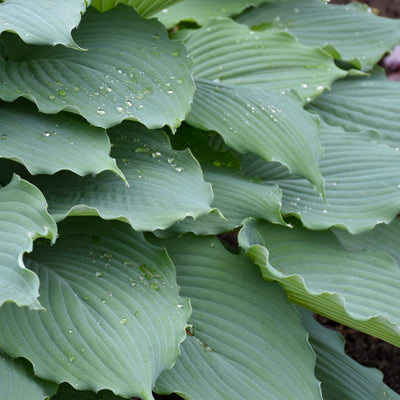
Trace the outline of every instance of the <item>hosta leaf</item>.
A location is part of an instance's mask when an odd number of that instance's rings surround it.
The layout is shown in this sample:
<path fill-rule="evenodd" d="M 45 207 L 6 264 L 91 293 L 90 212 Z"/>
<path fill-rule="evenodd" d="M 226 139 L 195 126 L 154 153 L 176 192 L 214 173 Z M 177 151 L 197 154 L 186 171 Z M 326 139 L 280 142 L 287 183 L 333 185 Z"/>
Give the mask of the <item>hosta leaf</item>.
<path fill-rule="evenodd" d="M 66 172 L 51 176 L 39 177 L 35 182 L 44 192 L 49 204 L 49 212 L 58 221 L 63 219 L 68 215 L 99 215 L 105 219 L 120 219 L 131 224 L 134 229 L 142 231 L 160 229 L 164 229 L 187 216 L 196 217 L 211 211 L 212 192 L 210 184 L 205 182 L 199 165 L 188 150 L 178 151 L 173 150 L 165 133 L 161 131 L 151 131 L 136 123 L 128 122 L 110 130 L 109 134 L 113 146 L 111 155 L 116 158 L 127 180 L 129 187 L 115 174 L 108 172 L 95 176 L 80 177 Z"/>
<path fill-rule="evenodd" d="M 176 3 L 183 0 L 92 0 L 90 4 L 97 8 L 101 12 L 110 10 L 111 8 L 115 7 L 119 4 L 125 4 L 130 6 L 135 7 L 138 14 L 144 17 L 148 17 L 153 15 L 159 11 Z"/>
<path fill-rule="evenodd" d="M 40 289 L 41 300 L 47 311 L 33 313 L 6 303 L 0 309 L 0 346 L 12 357 L 25 357 L 33 363 L 35 375 L 58 383 L 66 382 L 81 390 L 93 390 L 110 389 L 116 394 L 125 397 L 138 396 L 146 400 L 153 399 L 152 388 L 158 375 L 165 369 L 171 368 L 178 354 L 178 347 L 185 335 L 186 320 L 190 314 L 190 304 L 178 295 L 179 289 L 175 281 L 175 269 L 166 252 L 147 243 L 141 234 L 134 232 L 128 225 L 113 221 L 104 222 L 98 218 L 70 219 L 60 230 L 60 239 L 54 247 L 41 246 L 28 258 L 29 267 L 38 274 L 41 282 Z"/>
<path fill-rule="evenodd" d="M 400 121 L 400 115 L 398 111 L 400 106 L 400 99 L 399 95 L 400 83 L 387 80 L 384 72 L 381 68 L 376 67 L 369 77 L 355 77 L 335 82 L 331 91 L 325 93 L 308 106 L 309 109 L 317 111 L 328 124 L 342 126 L 348 131 L 357 131 L 367 129 L 372 129 L 376 130 L 380 133 L 387 143 L 395 147 L 400 147 L 400 135 L 399 131 Z M 375 99 L 379 99 L 379 104 L 376 103 Z"/>
<path fill-rule="evenodd" d="M 400 347 L 400 315 L 397 299 L 400 288 L 400 268 L 386 253 L 354 252 L 345 250 L 336 237 L 330 232 L 314 232 L 298 226 L 292 229 L 250 219 L 239 234 L 239 245 L 247 250 L 247 255 L 259 266 L 265 279 L 278 281 L 285 289 L 291 301 L 341 323 L 380 338 Z"/>
<path fill-rule="evenodd" d="M 344 347 L 345 340 L 339 333 L 331 330 L 324 327 L 314 320 L 312 313 L 302 309 L 301 312 L 306 330 L 310 333 L 310 342 L 317 356 L 317 361 L 315 373 L 317 378 L 322 383 L 321 387 L 324 400 L 399 400 L 400 396 L 391 391 L 382 381 L 382 373 L 376 369 L 369 368 L 362 366 L 345 354 Z"/>
<path fill-rule="evenodd" d="M 318 195 L 307 181 L 295 175 L 291 175 L 281 166 L 251 157 L 243 157 L 242 163 L 245 173 L 251 176 L 258 175 L 266 184 L 278 184 L 283 192 L 282 213 L 295 215 L 300 218 L 305 226 L 311 229 L 326 229 L 332 226 L 344 227 L 352 233 L 359 233 L 372 229 L 375 225 L 383 222 L 388 223 L 400 212 L 400 151 L 379 142 L 380 138 L 372 132 L 349 133 L 338 127 L 330 127 L 325 124 L 322 128 L 321 143 L 326 151 L 320 161 L 320 169 L 325 181 L 326 202 Z"/>
<path fill-rule="evenodd" d="M 214 213 L 203 215 L 195 220 L 188 218 L 174 225 L 166 232 L 156 232 L 161 236 L 167 233 L 175 232 L 191 232 L 204 235 L 217 234 L 231 230 L 241 226 L 243 220 L 250 216 L 256 218 L 264 219 L 279 224 L 285 224 L 280 212 L 282 194 L 279 188 L 275 185 L 264 185 L 258 182 L 254 182 L 242 174 L 239 170 L 221 167 L 214 167 L 202 164 L 205 181 L 212 183 L 214 198 L 212 205 L 216 209 L 220 210 L 223 215 L 224 219 Z"/>
<path fill-rule="evenodd" d="M 25 361 L 20 359 L 18 360 L 11 359 L 0 352 L 0 375 L 1 399 L 26 400 L 29 393 L 29 400 L 46 400 L 56 392 L 57 388 L 56 384 L 36 378 L 32 372 L 32 367 Z"/>
<path fill-rule="evenodd" d="M 18 38 L 11 35 L 6 36 L 3 41 L 8 50 L 8 60 L 0 64 L 0 98 L 7 101 L 12 101 L 19 97 L 25 97 L 36 103 L 40 111 L 47 113 L 55 113 L 65 110 L 80 114 L 94 125 L 106 128 L 117 124 L 126 119 L 138 120 L 150 128 L 158 128 L 168 124 L 174 130 L 185 117 L 194 93 L 194 85 L 191 75 L 191 60 L 186 57 L 184 48 L 180 42 L 169 41 L 165 28 L 155 20 L 143 20 L 138 16 L 132 7 L 120 6 L 102 15 L 93 9 L 88 10 L 74 36 L 81 45 L 89 49 L 85 52 L 79 52 L 61 47 L 35 47 L 16 42 Z"/>
<path fill-rule="evenodd" d="M 169 253 L 177 268 L 177 279 L 183 295 L 190 298 L 194 313 L 189 321 L 193 326 L 182 346 L 182 350 L 177 362 L 172 370 L 164 372 L 157 381 L 156 390 L 161 393 L 176 392 L 186 399 L 195 400 L 211 399 L 215 400 L 236 399 L 269 399 L 302 400 L 321 399 L 319 384 L 314 376 L 314 356 L 311 351 L 297 313 L 287 300 L 285 294 L 277 284 L 262 281 L 257 270 L 242 257 L 229 253 L 215 237 L 201 237 L 187 236 L 181 239 L 173 239 L 165 243 Z"/>
<path fill-rule="evenodd" d="M 337 5 L 328 4 L 320 0 L 281 0 L 271 4 L 266 4 L 252 10 L 238 17 L 238 21 L 259 29 L 270 27 L 280 29 L 286 29 L 299 39 L 301 43 L 311 46 L 317 46 L 323 48 L 337 58 L 354 64 L 365 71 L 375 65 L 385 53 L 391 50 L 397 45 L 400 38 L 400 24 L 397 20 L 393 20 L 376 16 L 364 5 L 359 4 Z"/>
<path fill-rule="evenodd" d="M 204 0 L 201 2 L 194 0 L 186 0 L 172 7 L 165 7 L 156 17 L 169 28 L 172 27 L 181 21 L 186 21 L 195 22 L 200 25 L 202 25 L 212 17 L 228 17 L 239 13 L 246 8 L 250 6 L 254 6 L 266 1 L 264 0 L 221 0 L 217 1 L 209 0 Z"/>
<path fill-rule="evenodd" d="M 34 310 L 42 308 L 37 299 L 39 286 L 39 280 L 35 273 L 26 269 L 22 258 L 24 253 L 32 251 L 32 242 L 39 237 L 44 237 L 55 241 L 57 233 L 57 227 L 55 222 L 46 211 L 46 202 L 41 192 L 34 186 L 15 175 L 8 185 L 0 189 L 0 212 L 1 216 L 0 223 L 0 306 L 5 302 L 14 302 L 20 306 L 27 306 Z"/>
<path fill-rule="evenodd" d="M 81 15 L 85 12 L 88 0 L 9 0 L 0 4 L 0 32 L 9 31 L 17 33 L 23 41 L 30 44 L 51 45 L 59 44 L 76 49 L 81 49 L 75 42 L 71 35 L 71 30 L 78 26 L 81 19 Z"/>
<path fill-rule="evenodd" d="M 189 53 L 194 59 L 194 73 L 196 78 L 209 80 L 228 85 L 244 86 L 248 88 L 262 89 L 266 91 L 294 89 L 305 103 L 321 94 L 324 89 L 329 87 L 334 80 L 346 76 L 347 72 L 343 71 L 336 67 L 332 58 L 325 52 L 317 48 L 304 46 L 288 33 L 280 31 L 255 32 L 245 26 L 226 18 L 210 20 L 201 29 L 190 31 L 184 42 Z"/>
<path fill-rule="evenodd" d="M 318 160 L 322 151 L 318 138 L 319 132 L 319 125 L 317 120 L 310 114 L 304 111 L 295 100 L 277 93 L 269 93 L 259 90 L 230 86 L 202 80 L 197 80 L 197 88 L 191 111 L 187 118 L 187 122 L 196 127 L 206 130 L 217 131 L 224 139 L 227 144 L 239 152 L 252 152 L 267 160 L 276 160 L 288 167 L 293 172 L 305 176 L 317 189 L 321 194 L 323 191 L 323 180 L 318 167 Z"/>
<path fill-rule="evenodd" d="M 396 218 L 388 225 L 384 224 L 378 225 L 371 231 L 357 235 L 352 235 L 345 231 L 336 229 L 334 231 L 335 234 L 346 248 L 350 250 L 356 251 L 368 249 L 372 249 L 375 251 L 383 251 L 391 255 L 400 266 L 400 218 Z"/>
<path fill-rule="evenodd" d="M 1 139 L 0 157 L 20 162 L 33 174 L 52 174 L 63 169 L 72 171 L 80 175 L 85 175 L 91 173 L 99 173 L 105 170 L 110 170 L 123 177 L 122 173 L 117 166 L 115 160 L 109 157 L 110 143 L 105 130 L 91 126 L 76 116 L 65 113 L 54 116 L 41 114 L 34 110 L 31 104 L 24 102 L 18 102 L 10 103 L 0 102 L 0 123 Z"/>

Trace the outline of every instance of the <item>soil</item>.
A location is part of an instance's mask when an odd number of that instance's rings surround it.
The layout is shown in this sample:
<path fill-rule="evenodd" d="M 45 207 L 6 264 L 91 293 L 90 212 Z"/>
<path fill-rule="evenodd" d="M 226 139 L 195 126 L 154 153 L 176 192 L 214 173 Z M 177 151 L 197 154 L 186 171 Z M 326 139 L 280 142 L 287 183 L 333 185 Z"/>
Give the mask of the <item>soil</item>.
<path fill-rule="evenodd" d="M 400 348 L 394 346 L 376 338 L 339 324 L 324 317 L 316 315 L 316 319 L 327 328 L 336 330 L 342 334 L 346 341 L 345 349 L 346 353 L 362 365 L 379 369 L 384 375 L 384 382 L 396 392 L 400 394 Z M 381 16 L 392 18 L 400 18 L 400 0 L 359 0 L 372 7 L 374 12 Z M 392 58 L 386 57 L 381 61 L 381 65 L 385 68 L 389 79 L 396 80 L 400 80 L 400 45 L 392 54 Z M 182 398 L 174 394 L 169 396 L 154 396 L 158 400 L 181 400 Z M 235 248 L 237 245 L 233 240 L 230 244 L 230 238 L 223 238 L 229 247 Z M 330 0 L 334 4 L 347 4 L 352 0 Z"/>

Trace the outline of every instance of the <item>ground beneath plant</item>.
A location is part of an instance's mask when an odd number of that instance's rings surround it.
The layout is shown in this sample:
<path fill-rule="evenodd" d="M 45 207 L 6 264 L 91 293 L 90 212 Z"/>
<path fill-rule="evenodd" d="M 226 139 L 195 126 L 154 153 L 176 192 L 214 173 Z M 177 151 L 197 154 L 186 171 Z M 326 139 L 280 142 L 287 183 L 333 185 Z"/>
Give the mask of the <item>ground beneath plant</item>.
<path fill-rule="evenodd" d="M 362 365 L 379 369 L 384 375 L 384 382 L 395 391 L 400 394 L 400 348 L 394 346 L 378 339 L 339 324 L 324 317 L 320 316 L 315 316 L 318 321 L 328 328 L 333 329 L 341 333 L 344 337 L 346 341 L 345 349 L 346 353 Z M 374 8 L 379 12 L 379 15 L 391 18 L 400 18 L 400 0 L 359 0 Z M 396 80 L 400 80 L 400 47 L 398 47 L 391 59 L 383 60 L 381 63 L 385 68 L 390 79 Z M 181 400 L 181 397 L 174 395 L 168 396 L 154 396 L 158 400 Z M 332 0 L 331 3 L 340 4 L 345 4 L 350 2 L 350 0 Z"/>

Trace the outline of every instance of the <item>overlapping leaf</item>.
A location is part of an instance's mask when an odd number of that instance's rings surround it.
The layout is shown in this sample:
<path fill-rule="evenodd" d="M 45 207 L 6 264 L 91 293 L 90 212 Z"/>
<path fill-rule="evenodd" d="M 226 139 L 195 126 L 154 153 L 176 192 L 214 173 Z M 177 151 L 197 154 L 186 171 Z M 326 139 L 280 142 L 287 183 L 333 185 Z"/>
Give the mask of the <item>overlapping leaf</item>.
<path fill-rule="evenodd" d="M 213 17 L 228 17 L 239 13 L 246 8 L 250 6 L 255 6 L 261 3 L 265 2 L 265 0 L 225 0 L 221 1 L 207 0 L 203 0 L 201 3 L 195 0 L 183 0 L 185 1 L 171 7 L 165 7 L 161 12 L 157 14 L 157 18 L 169 28 L 170 28 L 182 21 L 196 22 L 197 24 L 202 25 L 208 20 Z"/>
<path fill-rule="evenodd" d="M 0 157 L 20 162 L 33 174 L 52 174 L 61 170 L 69 170 L 80 175 L 85 175 L 91 173 L 99 173 L 105 170 L 110 170 L 123 177 L 122 173 L 117 166 L 115 160 L 109 157 L 110 143 L 105 130 L 90 126 L 79 118 L 65 113 L 54 116 L 41 114 L 34 110 L 32 106 L 24 102 L 18 102 L 10 103 L 0 102 Z"/>
<path fill-rule="evenodd" d="M 57 391 L 57 385 L 53 383 L 36 378 L 33 374 L 31 366 L 26 361 L 20 360 L 14 360 L 9 358 L 0 351 L 0 375 L 1 399 L 26 400 L 28 395 L 30 400 L 46 400 Z"/>
<path fill-rule="evenodd" d="M 260 88 L 266 91 L 294 89 L 304 102 L 309 101 L 322 93 L 335 80 L 348 74 L 336 67 L 332 58 L 325 52 L 317 48 L 302 45 L 292 36 L 286 32 L 269 30 L 264 32 L 256 32 L 227 18 L 210 20 L 200 29 L 191 31 L 185 38 L 185 44 L 189 53 L 194 59 L 194 73 L 196 78 L 209 80 L 228 85 L 236 85 L 256 89 Z"/>
<path fill-rule="evenodd" d="M 314 377 L 314 355 L 311 351 L 297 314 L 278 285 L 261 281 L 257 270 L 241 256 L 236 256 L 224 249 L 216 237 L 203 238 L 191 236 L 187 236 L 181 239 L 173 239 L 165 243 L 169 253 L 177 268 L 177 279 L 183 295 L 190 298 L 194 310 L 191 319 L 192 329 L 182 346 L 182 351 L 173 369 L 169 371 L 165 371 L 157 381 L 156 390 L 162 393 L 176 391 L 185 399 L 196 400 L 205 399 L 222 400 L 234 398 L 302 400 L 321 399 L 319 384 Z"/>
<path fill-rule="evenodd" d="M 29 258 L 29 266 L 41 278 L 40 294 L 43 305 L 47 311 L 33 313 L 9 304 L 0 307 L 0 345 L 6 353 L 13 357 L 23 356 L 32 362 L 37 375 L 55 382 L 66 382 L 81 390 L 93 390 L 110 389 L 116 394 L 125 397 L 138 396 L 146 400 L 153 399 L 152 388 L 158 375 L 165 369 L 171 368 L 178 354 L 178 346 L 184 338 L 186 322 L 190 314 L 189 302 L 178 296 L 179 289 L 175 280 L 175 269 L 166 252 L 147 243 L 141 234 L 134 232 L 128 225 L 113 221 L 105 222 L 95 218 L 71 220 L 60 229 L 60 239 L 54 247 L 40 246 Z"/>
<path fill-rule="evenodd" d="M 400 212 L 400 151 L 380 142 L 379 136 L 371 132 L 348 133 L 341 128 L 324 125 L 322 129 L 321 142 L 325 151 L 320 163 L 320 168 L 325 180 L 326 203 L 320 197 L 306 180 L 294 175 L 290 175 L 285 169 L 274 163 L 266 163 L 262 160 L 244 156 L 242 162 L 245 173 L 250 176 L 257 175 L 267 184 L 278 184 L 283 192 L 282 214 L 294 214 L 299 217 L 305 226 L 311 229 L 326 229 L 332 226 L 344 227 L 352 233 L 358 233 L 372 229 L 375 225 L 383 222 L 388 223 Z"/>
<path fill-rule="evenodd" d="M 400 113 L 398 112 L 400 105 L 400 96 L 399 98 L 400 84 L 397 82 L 387 80 L 384 72 L 380 67 L 376 67 L 369 77 L 353 77 L 335 82 L 331 91 L 325 93 L 311 104 L 307 106 L 310 109 L 318 112 L 326 122 L 332 125 L 339 125 L 344 127 L 348 131 L 358 131 L 366 129 L 373 129 L 379 132 L 387 143 L 395 147 L 400 147 L 400 134 L 399 130 L 400 120 Z M 378 105 L 376 100 L 379 99 Z"/>
<path fill-rule="evenodd" d="M 132 7 L 120 6 L 102 15 L 93 9 L 88 10 L 74 36 L 81 45 L 89 50 L 85 52 L 79 52 L 61 47 L 35 47 L 18 43 L 18 38 L 13 35 L 6 35 L 3 40 L 7 53 L 8 60 L 0 64 L 0 98 L 7 101 L 12 101 L 19 97 L 25 97 L 35 102 L 41 112 L 54 113 L 65 110 L 80 114 L 94 125 L 106 128 L 117 124 L 126 119 L 138 120 L 150 128 L 158 128 L 168 124 L 174 130 L 185 117 L 194 94 L 194 85 L 191 75 L 191 60 L 186 57 L 184 48 L 181 43 L 170 41 L 163 26 L 155 20 L 143 20 L 138 16 Z"/>
<path fill-rule="evenodd" d="M 390 51 L 397 45 L 400 38 L 400 23 L 396 20 L 392 20 L 375 16 L 366 6 L 357 3 L 345 5 L 334 5 L 318 0 L 282 0 L 269 4 L 262 5 L 238 17 L 238 21 L 259 29 L 270 27 L 280 29 L 286 29 L 300 40 L 303 44 L 320 47 L 331 53 L 334 57 L 352 63 L 363 70 L 367 70 L 377 63 L 386 52 Z"/>
<path fill-rule="evenodd" d="M 205 182 L 199 165 L 188 150 L 178 151 L 173 150 L 165 133 L 161 131 L 150 131 L 138 123 L 127 122 L 108 131 L 113 146 L 111 155 L 116 158 L 127 180 L 129 187 L 113 173 L 105 172 L 97 176 L 80 177 L 66 172 L 50 176 L 41 176 L 34 181 L 43 191 L 49 203 L 49 212 L 58 221 L 69 215 L 99 215 L 105 219 L 120 219 L 131 224 L 135 230 L 146 231 L 164 229 L 188 216 L 196 217 L 211 211 L 212 192 L 210 184 Z"/>
<path fill-rule="evenodd" d="M 17 33 L 23 41 L 30 44 L 51 45 L 61 44 L 74 49 L 82 49 L 76 44 L 71 35 L 71 30 L 78 26 L 81 19 L 81 15 L 85 12 L 88 0 L 13 0 L 0 3 L 0 33 L 4 31 L 9 31 Z"/>
<path fill-rule="evenodd" d="M 250 219 L 239 234 L 239 244 L 246 250 L 248 255 L 260 268 L 265 279 L 278 281 L 285 289 L 291 301 L 344 324 L 387 341 L 395 345 L 400 346 L 400 315 L 397 298 L 400 288 L 400 268 L 386 253 L 360 252 L 352 252 L 345 250 L 335 236 L 330 232 L 314 232 L 298 226 L 292 229 Z"/>
<path fill-rule="evenodd" d="M 23 253 L 32 251 L 32 242 L 38 237 L 43 237 L 55 240 L 57 233 L 56 224 L 46 211 L 46 202 L 41 192 L 34 186 L 15 175 L 13 179 L 7 186 L 0 189 L 0 212 L 1 216 L 0 225 L 0 306 L 5 302 L 14 302 L 20 306 L 27 306 L 33 309 L 41 309 L 38 299 L 39 280 L 35 273 L 25 268 L 23 260 Z"/>
<path fill-rule="evenodd" d="M 197 80 L 197 88 L 191 111 L 187 118 L 187 122 L 201 129 L 217 131 L 224 139 L 226 143 L 239 152 L 252 152 L 266 159 L 279 161 L 293 172 L 305 176 L 322 194 L 324 185 L 318 166 L 318 160 L 322 151 L 318 140 L 319 130 L 319 124 L 311 114 L 307 114 L 295 100 L 277 93 L 266 93 L 261 90 L 249 89 L 245 87 L 239 88 L 203 80 Z"/>
<path fill-rule="evenodd" d="M 92 0 L 90 5 L 92 5 L 102 12 L 107 11 L 115 7 L 119 4 L 125 4 L 136 8 L 138 14 L 144 17 L 148 17 L 154 15 L 159 11 L 163 9 L 183 0 Z"/>
<path fill-rule="evenodd" d="M 186 119 L 189 123 L 202 129 L 214 130 L 221 134 L 226 142 L 236 150 L 242 152 L 253 152 L 268 160 L 274 159 L 306 177 L 316 186 L 319 192 L 323 193 L 323 183 L 317 165 L 321 150 L 318 141 L 318 127 L 312 117 L 304 112 L 297 100 L 277 94 L 274 90 L 285 92 L 290 89 L 297 90 L 303 101 L 309 101 L 320 93 L 334 80 L 347 74 L 335 67 L 331 57 L 318 49 L 302 46 L 291 36 L 284 32 L 265 32 L 257 33 L 228 19 L 208 21 L 201 29 L 189 32 L 184 39 L 189 53 L 194 59 L 194 73 L 197 81 L 197 89 L 191 111 Z"/>
<path fill-rule="evenodd" d="M 345 354 L 344 347 L 344 338 L 338 333 L 324 327 L 316 322 L 311 314 L 302 308 L 301 312 L 306 330 L 310 333 L 310 342 L 316 354 L 317 358 L 316 368 L 315 372 L 316 376 L 322 383 L 321 387 L 324 400 L 357 400 L 361 399 L 366 400 L 396 400 L 400 399 L 399 395 L 395 393 L 382 382 L 382 373 L 378 370 L 362 366 Z"/>

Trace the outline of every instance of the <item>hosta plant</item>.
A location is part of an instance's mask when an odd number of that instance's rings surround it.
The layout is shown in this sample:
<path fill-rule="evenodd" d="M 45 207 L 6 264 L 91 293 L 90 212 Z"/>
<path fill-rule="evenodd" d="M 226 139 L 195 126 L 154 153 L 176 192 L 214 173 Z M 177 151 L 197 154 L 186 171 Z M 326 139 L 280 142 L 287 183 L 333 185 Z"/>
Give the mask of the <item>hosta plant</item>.
<path fill-rule="evenodd" d="M 377 62 L 400 41 L 400 22 L 379 17 L 357 2 L 343 7 L 316 0 L 251 1 L 247 0 L 197 1 L 193 0 L 6 0 L 0 2 L 0 400 L 73 400 L 138 398 L 149 400 L 161 395 L 179 396 L 188 400 L 353 400 L 400 399 L 382 380 L 381 372 L 360 366 L 344 354 L 343 338 L 314 321 L 312 311 L 400 347 L 400 225 L 396 217 L 400 210 L 400 85 L 387 80 Z"/>

